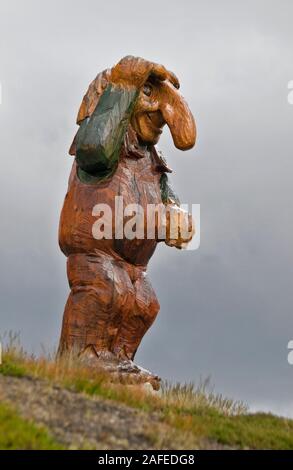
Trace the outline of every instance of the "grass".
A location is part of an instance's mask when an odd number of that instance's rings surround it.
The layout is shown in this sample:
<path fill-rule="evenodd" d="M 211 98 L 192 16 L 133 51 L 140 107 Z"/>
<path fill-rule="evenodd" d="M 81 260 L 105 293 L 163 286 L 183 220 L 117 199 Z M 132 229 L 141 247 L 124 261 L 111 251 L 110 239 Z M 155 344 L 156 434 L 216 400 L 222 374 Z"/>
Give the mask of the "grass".
<path fill-rule="evenodd" d="M 0 450 L 60 450 L 64 448 L 52 438 L 50 436 L 45 428 L 37 426 L 31 422 L 22 418 L 12 409 L 6 405 L 0 403 Z"/>
<path fill-rule="evenodd" d="M 260 413 L 251 414 L 243 403 L 228 399 L 210 389 L 209 381 L 202 382 L 197 387 L 193 384 L 178 385 L 163 384 L 161 395 L 153 395 L 148 393 L 140 387 L 128 386 L 117 383 L 111 383 L 108 376 L 99 371 L 89 370 L 81 366 L 73 356 L 57 361 L 45 356 L 38 358 L 28 355 L 20 348 L 10 344 L 3 352 L 3 364 L 0 368 L 0 373 L 18 377 L 29 376 L 46 380 L 72 390 L 116 401 L 147 412 L 156 412 L 161 417 L 161 421 L 182 432 L 191 434 L 198 441 L 207 441 L 211 440 L 230 447 L 257 449 L 293 449 L 293 420 L 277 417 L 270 414 Z"/>

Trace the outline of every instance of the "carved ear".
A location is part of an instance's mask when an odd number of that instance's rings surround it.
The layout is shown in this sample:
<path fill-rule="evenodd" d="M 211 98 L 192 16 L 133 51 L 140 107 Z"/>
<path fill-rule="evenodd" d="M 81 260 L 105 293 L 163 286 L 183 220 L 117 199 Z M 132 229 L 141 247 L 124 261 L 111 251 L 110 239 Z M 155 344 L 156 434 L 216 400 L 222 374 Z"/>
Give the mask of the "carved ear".
<path fill-rule="evenodd" d="M 109 81 L 111 70 L 107 69 L 102 72 L 98 74 L 96 78 L 92 81 L 84 97 L 79 110 L 77 118 L 77 124 L 81 124 L 79 123 L 91 115 L 95 109 L 98 103 L 100 97 L 104 91 Z"/>
<path fill-rule="evenodd" d="M 78 125 L 85 119 L 91 116 L 97 105 L 99 100 L 107 85 L 108 84 L 111 72 L 111 69 L 105 69 L 103 72 L 99 73 L 95 79 L 91 83 L 86 93 L 83 98 L 82 102 L 80 106 L 76 121 Z M 69 150 L 69 154 L 75 156 L 76 154 L 76 134 Z"/>

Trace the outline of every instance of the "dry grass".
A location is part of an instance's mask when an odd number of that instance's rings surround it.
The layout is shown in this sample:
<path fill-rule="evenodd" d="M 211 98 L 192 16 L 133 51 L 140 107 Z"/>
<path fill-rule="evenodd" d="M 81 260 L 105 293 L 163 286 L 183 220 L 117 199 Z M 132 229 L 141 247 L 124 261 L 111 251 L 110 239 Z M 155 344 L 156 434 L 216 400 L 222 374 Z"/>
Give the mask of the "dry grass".
<path fill-rule="evenodd" d="M 237 401 L 227 398 L 220 394 L 214 392 L 214 388 L 211 383 L 210 376 L 204 380 L 200 380 L 199 384 L 195 385 L 194 383 L 184 384 L 178 383 L 174 385 L 167 382 L 163 384 L 163 391 L 162 398 L 165 405 L 174 408 L 187 411 L 193 409 L 204 409 L 211 408 L 217 410 L 226 415 L 237 415 L 245 413 L 249 410 L 247 406 L 243 401 Z"/>

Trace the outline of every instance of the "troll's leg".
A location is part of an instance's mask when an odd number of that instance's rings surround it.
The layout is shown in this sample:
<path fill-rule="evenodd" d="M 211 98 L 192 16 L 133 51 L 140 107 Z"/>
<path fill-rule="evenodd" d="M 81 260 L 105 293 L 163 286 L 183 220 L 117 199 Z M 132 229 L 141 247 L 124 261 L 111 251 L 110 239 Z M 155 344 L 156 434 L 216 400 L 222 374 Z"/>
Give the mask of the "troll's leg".
<path fill-rule="evenodd" d="M 113 341 L 121 324 L 123 310 L 127 315 L 134 303 L 134 289 L 126 271 L 117 266 L 114 259 L 110 256 L 100 252 L 92 255 L 76 254 L 69 256 L 67 266 L 68 278 L 71 291 L 65 308 L 59 349 L 59 353 L 73 350 L 78 353 L 84 350 L 89 346 L 93 346 L 97 353 L 111 350 Z"/>
<path fill-rule="evenodd" d="M 118 331 L 115 341 L 113 343 L 113 352 L 117 355 L 133 360 L 137 349 L 143 337 L 154 321 L 159 310 L 160 306 L 155 293 L 146 275 L 145 271 L 141 270 L 137 270 L 133 280 L 133 286 L 135 294 L 135 302 L 132 309 L 127 311 L 123 312 L 123 320 L 121 326 Z"/>

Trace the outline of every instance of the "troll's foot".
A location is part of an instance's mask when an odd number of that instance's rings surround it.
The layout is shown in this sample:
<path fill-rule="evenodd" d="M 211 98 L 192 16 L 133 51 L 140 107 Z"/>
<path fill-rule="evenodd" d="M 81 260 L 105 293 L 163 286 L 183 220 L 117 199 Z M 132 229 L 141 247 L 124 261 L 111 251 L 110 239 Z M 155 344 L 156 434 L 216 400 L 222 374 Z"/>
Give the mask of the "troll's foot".
<path fill-rule="evenodd" d="M 156 391 L 160 389 L 160 378 L 149 371 L 135 364 L 132 360 L 119 358 L 109 351 L 96 351 L 93 346 L 89 346 L 80 354 L 79 359 L 84 366 L 91 368 L 99 369 L 103 372 L 105 372 L 110 375 L 111 380 L 119 382 L 126 385 L 142 385 L 147 383 L 151 384 L 152 388 Z"/>

